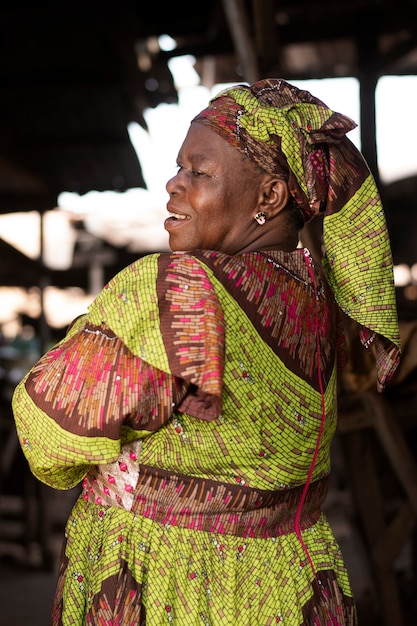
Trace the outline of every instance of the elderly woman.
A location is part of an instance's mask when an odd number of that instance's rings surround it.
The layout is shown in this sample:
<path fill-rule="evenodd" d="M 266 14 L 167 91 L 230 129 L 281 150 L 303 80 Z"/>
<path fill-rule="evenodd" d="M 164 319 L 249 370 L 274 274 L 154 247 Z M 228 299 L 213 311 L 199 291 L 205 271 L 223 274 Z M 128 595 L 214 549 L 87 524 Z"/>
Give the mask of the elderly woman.
<path fill-rule="evenodd" d="M 220 93 L 193 121 L 178 156 L 178 173 L 167 183 L 169 216 L 165 223 L 172 252 L 148 255 L 125 269 L 106 285 L 84 316 L 75 321 L 65 338 L 36 364 L 14 392 L 13 407 L 20 441 L 34 475 L 57 489 L 69 489 L 82 481 L 82 492 L 67 522 L 51 625 L 265 625 L 356 625 L 356 610 L 342 555 L 321 507 L 326 495 L 330 466 L 329 451 L 337 420 L 337 370 L 346 361 L 339 308 L 359 324 L 363 344 L 374 351 L 380 391 L 395 371 L 400 353 L 389 238 L 378 192 L 363 158 L 345 135 L 355 123 L 283 80 L 267 79 L 250 86 L 240 85 Z M 325 255 L 322 263 L 298 244 L 301 227 L 322 214 Z"/>

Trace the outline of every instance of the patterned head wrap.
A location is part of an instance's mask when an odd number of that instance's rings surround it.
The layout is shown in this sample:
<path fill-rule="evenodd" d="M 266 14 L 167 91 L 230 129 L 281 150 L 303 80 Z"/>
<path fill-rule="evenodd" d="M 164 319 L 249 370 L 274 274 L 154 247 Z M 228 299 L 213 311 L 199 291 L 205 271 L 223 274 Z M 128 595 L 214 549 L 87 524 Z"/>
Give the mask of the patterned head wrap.
<path fill-rule="evenodd" d="M 390 242 L 380 196 L 373 177 L 362 155 L 345 135 L 357 125 L 350 118 L 332 111 L 321 100 L 281 79 L 265 79 L 250 85 L 239 85 L 222 91 L 210 101 L 209 106 L 198 114 L 193 121 L 209 127 L 267 172 L 286 180 L 293 199 L 301 209 L 305 223 L 319 214 L 323 214 L 323 233 L 326 252 L 323 264 L 338 304 L 345 313 L 360 324 L 360 335 L 363 346 L 375 346 L 378 390 L 382 390 L 395 371 L 399 361 L 400 345 Z"/>

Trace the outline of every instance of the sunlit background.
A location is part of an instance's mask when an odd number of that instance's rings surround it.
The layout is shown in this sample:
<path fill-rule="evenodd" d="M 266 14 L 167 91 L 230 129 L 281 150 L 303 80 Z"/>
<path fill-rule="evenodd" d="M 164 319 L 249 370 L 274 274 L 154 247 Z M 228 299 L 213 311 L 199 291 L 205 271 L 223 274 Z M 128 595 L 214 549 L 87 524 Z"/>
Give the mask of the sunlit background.
<path fill-rule="evenodd" d="M 207 104 L 209 97 L 225 86 L 217 85 L 210 91 L 199 84 L 199 78 L 193 67 L 194 57 L 185 56 L 171 59 L 170 67 L 179 96 L 178 104 L 163 104 L 153 109 L 147 109 L 144 115 L 149 131 L 136 124 L 129 125 L 129 134 L 140 161 L 147 189 L 132 189 L 123 193 L 107 192 L 90 192 L 82 196 L 72 193 L 63 193 L 59 196 L 57 209 L 46 212 L 43 218 L 43 261 L 49 268 L 66 270 L 72 264 L 76 233 L 72 225 L 75 219 L 81 219 L 88 233 L 111 244 L 141 255 L 146 252 L 167 250 L 167 235 L 162 225 L 166 215 L 166 182 L 175 172 L 176 155 L 187 130 L 191 118 Z M 415 153 L 417 142 L 417 126 L 410 124 L 405 131 L 398 132 L 398 120 L 412 119 L 415 115 L 417 84 L 417 76 L 385 76 L 379 80 L 376 91 L 377 152 L 380 178 L 384 184 L 417 174 L 417 159 Z M 47 322 L 53 327 L 62 328 L 85 309 L 103 285 L 103 274 L 98 264 L 90 271 L 90 286 L 87 294 L 76 285 L 70 289 L 45 288 L 43 307 Z M 352 78 L 293 81 L 297 85 L 309 90 L 332 108 L 349 116 L 355 121 L 359 121 L 359 82 Z M 41 253 L 40 230 L 40 214 L 34 211 L 25 213 L 13 213 L 0 215 L 0 237 L 32 259 L 38 259 Z M 19 324 L 18 314 L 23 313 L 35 318 L 39 316 L 40 301 L 38 290 L 0 287 L 0 322 L 4 336 L 13 336 Z M 417 299 L 417 265 L 410 267 L 402 265 L 395 268 L 396 284 L 413 286 L 410 297 Z M 360 150 L 360 131 L 359 126 L 348 135 Z M 170 46 L 169 38 L 161 45 Z"/>

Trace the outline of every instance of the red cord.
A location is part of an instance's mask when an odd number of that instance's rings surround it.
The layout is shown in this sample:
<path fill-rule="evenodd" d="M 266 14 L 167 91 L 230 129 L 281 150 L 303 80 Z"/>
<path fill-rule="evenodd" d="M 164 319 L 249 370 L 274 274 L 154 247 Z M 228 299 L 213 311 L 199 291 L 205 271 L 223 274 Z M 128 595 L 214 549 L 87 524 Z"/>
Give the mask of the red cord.
<path fill-rule="evenodd" d="M 307 557 L 316 578 L 316 572 L 308 549 L 301 535 L 300 519 L 303 507 L 308 491 L 319 451 L 323 433 L 326 415 L 325 398 L 321 370 L 321 355 L 319 329 L 319 313 L 317 287 L 316 280 L 311 265 L 311 256 L 305 248 L 303 251 L 309 274 L 313 284 L 315 300 L 315 321 L 316 335 L 318 384 L 321 396 L 321 406 L 322 410 L 321 421 L 315 449 L 307 478 L 295 516 L 295 532 Z"/>

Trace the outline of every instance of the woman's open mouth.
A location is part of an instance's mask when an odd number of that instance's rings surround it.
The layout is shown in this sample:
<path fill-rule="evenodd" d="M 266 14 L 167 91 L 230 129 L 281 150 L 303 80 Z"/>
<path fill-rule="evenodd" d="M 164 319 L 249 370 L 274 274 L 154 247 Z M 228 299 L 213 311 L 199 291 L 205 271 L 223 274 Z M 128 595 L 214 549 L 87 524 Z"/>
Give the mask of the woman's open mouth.
<path fill-rule="evenodd" d="M 186 215 L 180 214 L 172 212 L 169 212 L 169 216 L 164 222 L 164 228 L 168 231 L 179 226 L 189 219 L 190 218 Z"/>

